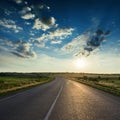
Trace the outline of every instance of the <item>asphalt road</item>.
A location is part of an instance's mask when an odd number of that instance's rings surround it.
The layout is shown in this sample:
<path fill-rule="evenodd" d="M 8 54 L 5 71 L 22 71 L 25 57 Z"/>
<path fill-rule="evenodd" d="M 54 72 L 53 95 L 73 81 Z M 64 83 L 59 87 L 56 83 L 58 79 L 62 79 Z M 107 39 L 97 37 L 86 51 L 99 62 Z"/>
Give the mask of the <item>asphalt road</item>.
<path fill-rule="evenodd" d="M 49 83 L 39 86 L 33 88 L 19 93 L 5 98 L 0 99 L 0 120 L 120 120 L 120 98 L 118 97 L 113 96 L 109 94 L 98 90 L 79 83 L 69 80 L 65 80 L 62 78 L 55 78 L 57 79 Z"/>

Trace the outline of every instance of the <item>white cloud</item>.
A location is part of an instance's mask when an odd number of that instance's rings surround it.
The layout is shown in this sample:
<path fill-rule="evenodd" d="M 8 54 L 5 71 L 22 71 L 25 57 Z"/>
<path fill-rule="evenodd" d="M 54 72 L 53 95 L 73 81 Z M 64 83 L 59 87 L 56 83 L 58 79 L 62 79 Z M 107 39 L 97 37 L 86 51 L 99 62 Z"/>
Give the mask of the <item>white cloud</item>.
<path fill-rule="evenodd" d="M 11 41 L 7 40 L 0 39 L 0 45 L 4 45 L 2 46 L 6 45 L 5 46 L 13 47 L 13 43 Z"/>
<path fill-rule="evenodd" d="M 26 13 L 31 11 L 31 8 L 29 7 L 23 7 L 23 9 L 19 12 L 22 14 L 26 14 Z"/>
<path fill-rule="evenodd" d="M 4 20 L 0 20 L 0 25 L 4 27 L 9 29 L 13 29 L 15 33 L 16 31 L 16 33 L 19 32 L 21 30 L 22 30 L 24 29 L 16 25 L 15 21 L 11 20 L 3 19 Z"/>
<path fill-rule="evenodd" d="M 63 42 L 60 40 L 56 41 L 51 41 L 51 44 L 61 44 Z"/>
<path fill-rule="evenodd" d="M 43 43 L 35 42 L 35 45 L 40 48 L 44 48 L 45 47 L 45 43 Z"/>
<path fill-rule="evenodd" d="M 48 40 L 48 34 L 44 34 L 46 33 L 43 34 L 39 37 L 37 39 L 40 43 L 40 41 L 44 41 Z"/>
<path fill-rule="evenodd" d="M 102 29 L 98 29 L 95 31 L 91 31 L 93 30 L 87 31 L 88 32 L 82 34 L 78 36 L 69 43 L 64 46 L 63 46 L 62 50 L 67 51 L 71 53 L 76 55 L 77 56 L 86 56 L 86 57 L 90 55 L 90 54 L 95 52 L 98 51 L 102 43 L 110 33 L 109 29 L 108 31 L 100 30 Z"/>
<path fill-rule="evenodd" d="M 52 40 L 53 41 L 54 40 L 56 41 L 52 42 L 52 44 L 55 43 L 57 44 L 58 42 L 60 45 L 60 40 L 64 39 L 72 34 L 72 33 L 74 29 L 72 28 L 59 28 L 61 29 L 57 29 L 48 33 L 48 34 L 43 33 L 45 34 L 43 34 L 39 37 L 36 39 L 40 42 L 41 41 L 47 42 L 45 41 Z M 62 42 L 62 41 L 61 40 L 61 42 Z"/>
<path fill-rule="evenodd" d="M 91 34 L 89 31 L 88 33 L 80 35 L 75 38 L 70 42 L 63 46 L 62 49 L 63 51 L 70 52 L 74 54 L 79 54 L 79 52 L 83 51 L 85 44 L 86 46 L 86 41 L 90 38 L 90 34 Z"/>
<path fill-rule="evenodd" d="M 22 0 L 13 0 L 17 3 L 15 4 L 21 4 L 22 2 Z"/>
<path fill-rule="evenodd" d="M 38 8 L 43 9 L 48 9 L 49 11 L 50 7 L 45 5 L 46 4 L 42 4 L 38 6 L 40 7 Z"/>
<path fill-rule="evenodd" d="M 31 23 L 29 22 L 25 22 L 26 25 L 31 25 Z"/>
<path fill-rule="evenodd" d="M 44 31 L 45 31 L 53 27 L 56 27 L 58 25 L 55 23 L 56 21 L 54 17 L 50 17 L 48 18 L 43 18 L 41 19 L 37 18 L 34 23 L 33 28 L 34 29 L 40 30 L 40 29 Z"/>
<path fill-rule="evenodd" d="M 72 33 L 74 29 L 72 28 L 60 28 L 58 29 L 57 29 L 51 32 L 49 32 L 49 38 L 54 39 L 54 38 L 58 38 L 63 39 L 72 34 Z"/>
<path fill-rule="evenodd" d="M 50 10 L 50 7 L 44 4 L 36 4 L 38 5 L 34 5 L 30 6 L 34 9 L 43 10 Z"/>
<path fill-rule="evenodd" d="M 31 13 L 28 13 L 20 17 L 26 20 L 30 19 L 34 19 L 35 17 L 35 15 Z"/>

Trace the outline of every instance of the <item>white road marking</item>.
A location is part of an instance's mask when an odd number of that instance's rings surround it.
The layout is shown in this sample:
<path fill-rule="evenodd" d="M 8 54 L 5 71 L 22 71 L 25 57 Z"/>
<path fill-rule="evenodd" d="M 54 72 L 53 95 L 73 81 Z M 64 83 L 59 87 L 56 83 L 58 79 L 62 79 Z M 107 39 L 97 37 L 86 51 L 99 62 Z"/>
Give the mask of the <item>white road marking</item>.
<path fill-rule="evenodd" d="M 22 94 L 27 91 L 30 91 L 30 89 L 23 91 L 19 93 L 16 93 L 16 94 L 9 97 L 7 97 L 0 99 L 0 102 L 10 99 Z"/>
<path fill-rule="evenodd" d="M 0 102 L 5 101 L 7 100 L 15 97 L 23 94 L 32 90 L 32 88 L 27 88 L 29 89 L 26 89 L 22 91 L 19 91 L 18 89 L 18 93 L 14 94 L 16 95 L 11 95 L 7 97 L 3 98 L 0 99 Z M 42 84 L 45 85 L 47 84 Z M 35 87 L 37 87 L 36 85 Z M 34 88 L 34 87 L 33 86 L 33 88 Z"/>
<path fill-rule="evenodd" d="M 50 108 L 44 119 L 45 120 L 49 120 L 49 118 L 54 107 L 57 101 L 57 100 L 59 97 L 62 91 L 63 87 L 63 85 L 62 85 L 57 95 Z"/>

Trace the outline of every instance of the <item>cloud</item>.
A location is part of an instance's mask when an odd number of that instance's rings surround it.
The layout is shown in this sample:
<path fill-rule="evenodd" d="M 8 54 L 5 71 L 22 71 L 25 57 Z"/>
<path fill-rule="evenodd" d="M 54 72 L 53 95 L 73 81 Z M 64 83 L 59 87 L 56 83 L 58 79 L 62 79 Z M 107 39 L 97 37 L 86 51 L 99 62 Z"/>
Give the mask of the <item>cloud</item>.
<path fill-rule="evenodd" d="M 39 10 L 50 10 L 50 7 L 44 4 L 38 4 L 36 5 L 32 5 L 31 7 L 37 12 L 39 12 Z"/>
<path fill-rule="evenodd" d="M 13 13 L 7 9 L 5 9 L 4 12 L 7 16 L 11 15 Z"/>
<path fill-rule="evenodd" d="M 88 33 L 85 33 L 81 35 L 80 35 L 73 39 L 73 40 L 62 47 L 62 50 L 69 53 L 69 52 L 73 54 L 76 54 L 83 50 L 83 48 L 86 44 L 87 39 L 88 40 L 91 33 L 90 32 L 86 32 Z"/>
<path fill-rule="evenodd" d="M 40 30 L 40 29 L 44 31 L 45 31 L 53 27 L 56 27 L 58 25 L 55 23 L 56 21 L 54 17 L 49 17 L 47 18 L 37 18 L 34 23 L 33 28 L 34 29 Z"/>
<path fill-rule="evenodd" d="M 110 33 L 109 29 L 108 31 L 101 30 L 103 29 L 99 29 L 94 32 L 94 33 L 87 42 L 86 46 L 84 47 L 85 53 L 87 50 L 88 54 L 89 55 L 94 49 L 98 48 L 105 39 Z"/>
<path fill-rule="evenodd" d="M 36 41 L 35 43 L 35 47 L 36 46 L 40 48 L 44 48 L 46 46 L 45 43 Z"/>
<path fill-rule="evenodd" d="M 50 42 L 50 44 L 61 44 L 62 43 L 62 39 L 64 39 L 69 36 L 71 35 L 74 30 L 73 28 L 59 28 L 55 30 L 50 32 L 47 34 L 44 33 L 39 37 L 35 40 L 35 45 L 38 47 L 46 47 L 45 43 L 46 44 L 49 40 Z"/>
<path fill-rule="evenodd" d="M 28 7 L 23 7 L 21 11 L 19 12 L 22 14 L 26 14 L 26 13 L 31 11 L 31 8 L 27 6 Z"/>
<path fill-rule="evenodd" d="M 36 58 L 37 56 L 35 52 L 34 51 L 30 51 L 22 53 L 21 52 L 13 51 L 11 53 L 19 57 L 24 58 Z"/>
<path fill-rule="evenodd" d="M 13 47 L 14 46 L 12 42 L 12 41 L 0 39 L 0 45 L 5 46 Z"/>
<path fill-rule="evenodd" d="M 16 45 L 15 51 L 11 52 L 12 53 L 15 55 L 20 56 L 18 57 L 28 58 L 32 58 L 30 57 L 35 58 L 37 56 L 35 52 L 33 51 L 31 46 L 33 46 L 28 42 L 24 42 L 20 41 L 14 44 Z"/>
<path fill-rule="evenodd" d="M 36 39 L 40 42 L 41 41 L 56 40 L 56 41 L 59 40 L 57 41 L 64 39 L 69 36 L 71 35 L 74 30 L 73 28 L 59 28 L 55 30 L 50 32 L 47 34 L 43 33 L 45 34 L 43 34 L 39 37 Z"/>
<path fill-rule="evenodd" d="M 96 31 L 88 31 L 85 33 L 76 37 L 76 38 L 72 40 L 73 41 L 69 43 L 62 47 L 62 50 L 65 51 L 69 52 L 76 55 L 77 56 L 89 56 L 91 52 L 95 51 L 96 49 L 100 47 L 102 43 L 110 33 L 109 29 L 108 31 L 105 31 L 101 29 L 97 29 Z"/>
<path fill-rule="evenodd" d="M 48 34 L 43 33 L 40 37 L 37 38 L 37 41 L 41 42 L 39 41 L 44 41 L 48 40 Z"/>
<path fill-rule="evenodd" d="M 51 41 L 51 44 L 61 44 L 63 42 L 60 40 L 56 41 Z"/>
<path fill-rule="evenodd" d="M 91 20 L 93 24 L 92 27 L 96 28 L 100 25 L 100 21 L 97 17 L 93 17 Z"/>
<path fill-rule="evenodd" d="M 0 20 L 0 26 L 2 26 L 9 29 L 13 29 L 15 33 L 20 32 L 18 31 L 22 30 L 24 29 L 16 25 L 15 21 L 11 20 L 3 19 L 4 20 Z"/>
<path fill-rule="evenodd" d="M 35 18 L 35 14 L 29 13 L 26 14 L 20 17 L 26 20 L 30 19 L 34 19 Z"/>
<path fill-rule="evenodd" d="M 2 44 L 2 48 L 7 48 L 7 52 L 11 53 L 19 57 L 26 58 L 36 58 L 37 57 L 36 53 L 32 50 L 32 44 L 28 43 L 30 42 L 25 42 L 21 41 L 13 42 L 9 40 L 6 40 L 0 39 L 0 47 Z"/>
<path fill-rule="evenodd" d="M 15 4 L 21 4 L 22 2 L 22 0 L 15 0 L 13 1 L 17 3 Z"/>
<path fill-rule="evenodd" d="M 117 40 L 117 45 L 120 46 L 120 40 Z M 117 48 L 116 47 L 116 49 L 117 49 Z"/>
<path fill-rule="evenodd" d="M 31 23 L 29 22 L 25 22 L 26 25 L 31 25 Z"/>
<path fill-rule="evenodd" d="M 37 6 L 39 9 L 45 10 L 49 10 L 50 8 L 50 7 L 44 4 L 41 4 Z"/>
<path fill-rule="evenodd" d="M 63 39 L 70 35 L 71 35 L 74 30 L 73 28 L 61 28 L 57 29 L 53 31 L 49 32 L 49 38 L 53 39 L 56 38 Z"/>

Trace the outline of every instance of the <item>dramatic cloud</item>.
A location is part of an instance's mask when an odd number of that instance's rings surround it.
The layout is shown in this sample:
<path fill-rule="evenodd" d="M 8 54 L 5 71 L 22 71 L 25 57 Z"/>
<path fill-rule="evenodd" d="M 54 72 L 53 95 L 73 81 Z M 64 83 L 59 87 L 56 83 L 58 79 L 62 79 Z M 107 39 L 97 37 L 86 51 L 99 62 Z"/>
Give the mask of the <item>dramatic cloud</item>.
<path fill-rule="evenodd" d="M 26 20 L 30 19 L 34 19 L 35 17 L 35 15 L 31 13 L 28 13 L 20 17 Z"/>
<path fill-rule="evenodd" d="M 104 31 L 100 29 L 96 30 L 95 32 L 91 31 L 89 31 L 81 35 L 80 35 L 74 39 L 73 38 L 72 42 L 69 43 L 62 48 L 62 50 L 70 52 L 76 55 L 77 56 L 89 56 L 91 52 L 95 50 L 95 49 L 100 47 L 101 44 L 110 33 L 109 29 L 108 31 Z"/>
<path fill-rule="evenodd" d="M 23 41 L 13 42 L 8 40 L 4 40 L 0 39 L 0 46 L 3 46 L 3 48 L 7 48 L 8 50 L 7 49 L 8 52 L 13 54 L 19 57 L 26 58 L 35 58 L 37 55 L 36 54 L 32 49 L 32 45 L 28 42 L 21 42 Z"/>
<path fill-rule="evenodd" d="M 18 41 L 20 42 L 15 43 L 17 47 L 16 46 L 15 51 L 11 52 L 14 54 L 20 57 L 27 58 L 32 58 L 30 57 L 35 58 L 37 56 L 35 52 L 33 51 L 31 46 L 32 46 L 30 43 L 26 42 Z"/>
<path fill-rule="evenodd" d="M 11 20 L 3 19 L 4 20 L 0 20 L 0 26 L 2 26 L 9 29 L 13 29 L 15 33 L 16 31 L 16 33 L 19 32 L 20 30 L 24 30 L 22 28 L 16 25 L 15 21 Z"/>
<path fill-rule="evenodd" d="M 35 29 L 40 30 L 40 29 L 44 31 L 45 31 L 53 27 L 56 27 L 57 24 L 55 23 L 56 21 L 54 17 L 49 17 L 47 18 L 37 18 L 35 21 L 34 26 L 33 24 L 33 29 Z"/>
<path fill-rule="evenodd" d="M 108 31 L 104 31 L 100 29 L 98 29 L 90 38 L 87 42 L 86 46 L 84 48 L 85 52 L 82 54 L 85 55 L 86 50 L 88 52 L 87 55 L 87 57 L 90 53 L 91 52 L 95 49 L 99 47 L 104 40 L 105 40 L 106 36 L 110 34 L 110 33 L 109 29 Z"/>

